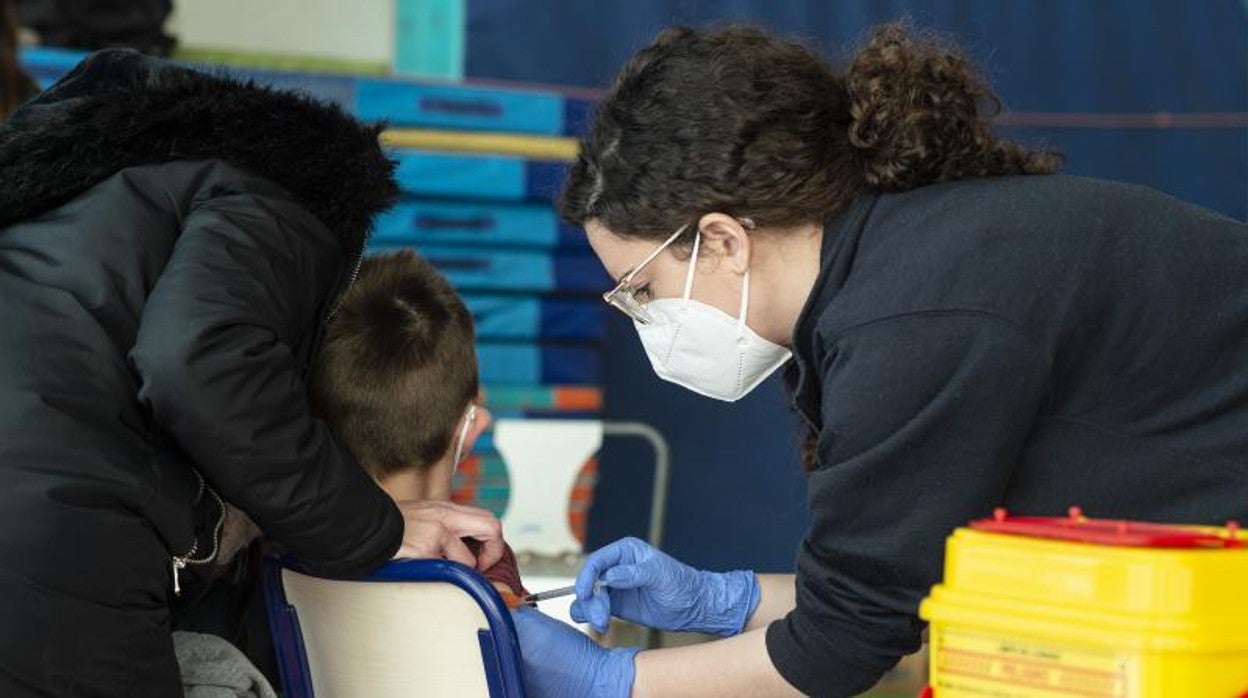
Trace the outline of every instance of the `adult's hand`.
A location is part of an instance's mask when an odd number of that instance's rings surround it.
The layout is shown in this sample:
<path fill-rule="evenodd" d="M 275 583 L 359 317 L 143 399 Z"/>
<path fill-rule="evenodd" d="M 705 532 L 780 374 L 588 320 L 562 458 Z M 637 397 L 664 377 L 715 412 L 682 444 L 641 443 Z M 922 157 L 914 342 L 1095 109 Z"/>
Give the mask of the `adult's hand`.
<path fill-rule="evenodd" d="M 576 579 L 576 598 L 571 607 L 571 617 L 578 622 L 587 622 L 601 632 L 605 632 L 609 618 L 613 616 L 660 630 L 701 632 L 729 636 L 740 634 L 759 603 L 761 592 L 756 575 L 750 571 L 714 572 L 698 570 L 676 560 L 638 539 L 629 537 L 619 540 L 591 554 Z M 600 590 L 594 589 L 599 580 L 607 586 Z"/>
<path fill-rule="evenodd" d="M 483 571 L 497 563 L 503 557 L 503 543 L 500 522 L 493 514 L 485 510 L 444 501 L 402 501 L 397 504 L 405 523 L 403 541 L 394 558 L 445 558 Z M 461 538 L 473 538 L 483 543 L 479 556 L 474 556 Z"/>
<path fill-rule="evenodd" d="M 521 607 L 512 614 L 520 645 L 524 670 L 526 693 L 533 698 L 629 698 L 635 677 L 635 657 L 640 650 L 636 648 L 606 649 L 577 630 L 534 609 Z"/>

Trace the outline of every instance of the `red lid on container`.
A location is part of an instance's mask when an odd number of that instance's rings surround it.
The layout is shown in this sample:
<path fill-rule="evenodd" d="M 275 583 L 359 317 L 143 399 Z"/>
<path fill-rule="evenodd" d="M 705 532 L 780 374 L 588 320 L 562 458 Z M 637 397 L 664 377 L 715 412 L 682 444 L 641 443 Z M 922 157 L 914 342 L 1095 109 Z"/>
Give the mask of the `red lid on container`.
<path fill-rule="evenodd" d="M 1182 526 L 1131 521 L 1086 518 L 1078 507 L 1071 507 L 1068 517 L 1011 517 L 1005 509 L 996 509 L 992 518 L 973 521 L 969 526 L 973 529 L 1013 535 L 1126 547 L 1167 548 L 1243 548 L 1245 543 L 1235 536 L 1239 525 L 1233 521 L 1226 524 L 1229 535 Z"/>

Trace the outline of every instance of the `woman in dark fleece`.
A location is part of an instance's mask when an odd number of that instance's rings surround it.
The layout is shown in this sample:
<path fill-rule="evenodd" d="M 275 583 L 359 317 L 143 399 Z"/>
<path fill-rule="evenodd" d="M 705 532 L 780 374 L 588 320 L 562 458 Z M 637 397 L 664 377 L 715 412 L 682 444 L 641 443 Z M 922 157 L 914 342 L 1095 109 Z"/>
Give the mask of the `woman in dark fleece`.
<path fill-rule="evenodd" d="M 1018 516 L 1050 516 L 1075 503 L 1099 518 L 1218 524 L 1248 515 L 1248 226 L 1145 188 L 1057 174 L 1060 157 L 999 137 L 991 120 L 1000 102 L 963 54 L 947 43 L 895 24 L 878 27 L 844 64 L 833 64 L 799 42 L 750 28 L 668 29 L 626 63 L 599 109 L 565 187 L 560 213 L 584 229 L 596 256 L 617 283 L 603 298 L 631 319 L 656 376 L 714 400 L 738 401 L 781 367 L 795 410 L 807 430 L 809 525 L 796 551 L 793 574 L 696 570 L 635 539 L 618 540 L 587 556 L 570 616 L 602 628 L 612 616 L 658 629 L 719 634 L 722 640 L 674 649 L 600 648 L 565 625 L 529 609 L 516 613 L 528 696 L 852 696 L 867 690 L 901 657 L 921 647 L 920 601 L 941 578 L 945 539 L 954 529 L 1001 506 Z M 776 477 L 773 463 L 763 460 L 756 477 Z"/>
<path fill-rule="evenodd" d="M 177 695 L 181 690 L 170 634 L 170 603 L 182 591 L 185 570 L 214 560 L 226 501 L 234 504 L 287 550 L 326 574 L 362 573 L 394 557 L 442 556 L 487 569 L 502 556 L 498 522 L 489 513 L 443 502 L 393 503 L 310 412 L 305 379 L 339 295 L 352 282 L 373 217 L 396 195 L 391 164 L 377 146 L 377 129 L 362 126 L 337 108 L 294 95 L 199 73 L 131 52 L 111 51 L 93 55 L 0 127 L 0 517 L 0 695 Z M 479 559 L 470 553 L 461 536 L 485 541 Z"/>

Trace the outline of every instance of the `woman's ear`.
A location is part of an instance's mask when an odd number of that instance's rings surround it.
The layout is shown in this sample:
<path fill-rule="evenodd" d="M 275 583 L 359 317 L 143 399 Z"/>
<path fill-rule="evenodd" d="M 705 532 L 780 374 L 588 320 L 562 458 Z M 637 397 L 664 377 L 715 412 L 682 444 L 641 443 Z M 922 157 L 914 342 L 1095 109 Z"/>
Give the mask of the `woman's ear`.
<path fill-rule="evenodd" d="M 744 224 L 737 219 L 722 213 L 712 213 L 702 216 L 699 222 L 699 230 L 702 237 L 701 248 L 719 256 L 719 263 L 726 264 L 728 269 L 738 274 L 744 274 L 749 268 L 752 241 Z"/>

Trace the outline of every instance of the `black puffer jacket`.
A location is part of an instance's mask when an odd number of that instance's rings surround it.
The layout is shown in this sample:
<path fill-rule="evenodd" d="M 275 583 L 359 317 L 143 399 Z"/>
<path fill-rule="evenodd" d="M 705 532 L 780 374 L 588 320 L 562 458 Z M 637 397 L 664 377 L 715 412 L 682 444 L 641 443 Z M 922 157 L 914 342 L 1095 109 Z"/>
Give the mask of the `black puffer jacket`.
<path fill-rule="evenodd" d="M 403 523 L 391 501 L 309 413 L 304 377 L 335 299 L 350 282 L 374 215 L 396 195 L 391 163 L 378 148 L 376 129 L 363 126 L 338 109 L 306 98 L 197 72 L 127 51 L 107 51 L 93 56 L 0 127 L 0 516 L 0 566 L 56 567 L 58 538 L 74 535 L 74 522 L 111 521 L 82 512 L 117 509 L 146 518 L 172 556 L 204 552 L 212 540 L 196 539 L 196 500 L 211 508 L 213 497 L 201 496 L 199 472 L 213 490 L 251 515 L 264 531 L 300 557 L 330 573 L 362 572 L 387 560 L 399 546 Z"/>

